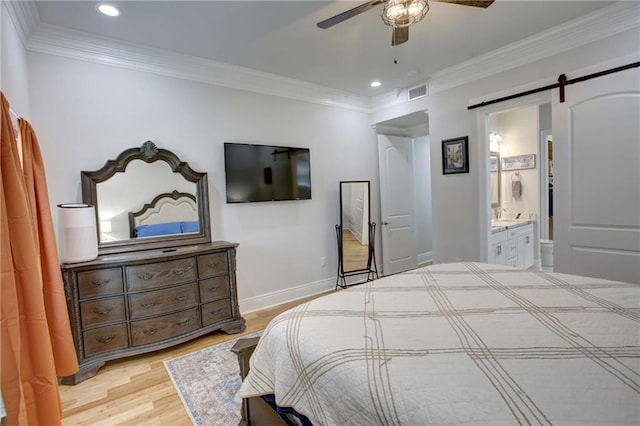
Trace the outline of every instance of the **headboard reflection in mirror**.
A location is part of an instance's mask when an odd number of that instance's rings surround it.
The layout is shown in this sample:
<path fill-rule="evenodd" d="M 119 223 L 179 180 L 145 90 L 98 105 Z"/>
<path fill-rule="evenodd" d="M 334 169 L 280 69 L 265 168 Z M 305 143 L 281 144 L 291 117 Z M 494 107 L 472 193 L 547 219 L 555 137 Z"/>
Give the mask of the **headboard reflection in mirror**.
<path fill-rule="evenodd" d="M 158 249 L 211 242 L 207 179 L 207 174 L 194 171 L 187 163 L 182 161 L 171 151 L 158 148 L 152 141 L 147 141 L 141 147 L 124 150 L 115 160 L 109 160 L 99 171 L 81 171 L 83 202 L 95 205 L 98 227 L 99 254 L 118 253 L 149 249 Z"/>

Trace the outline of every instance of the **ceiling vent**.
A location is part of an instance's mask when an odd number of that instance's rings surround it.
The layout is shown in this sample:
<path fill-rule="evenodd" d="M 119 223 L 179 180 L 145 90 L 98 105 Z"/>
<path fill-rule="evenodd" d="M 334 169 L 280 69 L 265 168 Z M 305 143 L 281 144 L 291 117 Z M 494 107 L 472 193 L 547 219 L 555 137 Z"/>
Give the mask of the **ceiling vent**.
<path fill-rule="evenodd" d="M 427 92 L 427 86 L 428 85 L 424 84 L 422 85 L 408 89 L 408 99 L 409 101 L 413 100 L 426 96 Z"/>

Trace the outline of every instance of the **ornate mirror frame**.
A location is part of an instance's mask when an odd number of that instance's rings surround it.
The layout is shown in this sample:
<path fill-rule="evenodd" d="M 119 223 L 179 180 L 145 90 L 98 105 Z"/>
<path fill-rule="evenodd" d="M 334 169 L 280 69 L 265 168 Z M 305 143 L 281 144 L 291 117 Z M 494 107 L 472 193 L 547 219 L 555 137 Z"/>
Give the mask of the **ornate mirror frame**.
<path fill-rule="evenodd" d="M 194 233 L 165 235 L 154 237 L 102 242 L 98 233 L 98 250 L 99 254 L 123 253 L 141 250 L 158 249 L 164 249 L 179 246 L 208 243 L 211 239 L 207 173 L 196 172 L 185 162 L 181 161 L 174 153 L 168 150 L 157 148 L 153 142 L 147 141 L 140 147 L 124 150 L 115 160 L 108 160 L 103 167 L 95 171 L 81 171 L 82 198 L 84 203 L 95 205 L 96 223 L 100 223 L 97 184 L 106 181 L 119 172 L 124 172 L 128 164 L 134 160 L 141 160 L 148 164 L 157 161 L 165 161 L 174 173 L 178 173 L 188 181 L 196 184 L 196 197 L 199 227 L 199 232 Z"/>

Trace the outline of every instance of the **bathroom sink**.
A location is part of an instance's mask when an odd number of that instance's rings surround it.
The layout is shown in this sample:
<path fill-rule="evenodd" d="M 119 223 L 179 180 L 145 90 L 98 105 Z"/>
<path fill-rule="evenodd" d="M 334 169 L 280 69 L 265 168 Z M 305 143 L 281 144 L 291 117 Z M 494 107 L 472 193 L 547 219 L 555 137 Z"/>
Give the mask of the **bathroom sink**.
<path fill-rule="evenodd" d="M 529 221 L 527 220 L 502 219 L 497 219 L 499 220 L 492 220 L 491 226 L 493 231 L 494 230 L 502 228 L 507 228 L 514 227 L 522 225 L 529 223 Z"/>
<path fill-rule="evenodd" d="M 504 220 L 500 219 L 502 220 L 493 220 L 492 222 L 492 226 L 513 226 L 524 222 L 520 221 L 514 220 Z"/>

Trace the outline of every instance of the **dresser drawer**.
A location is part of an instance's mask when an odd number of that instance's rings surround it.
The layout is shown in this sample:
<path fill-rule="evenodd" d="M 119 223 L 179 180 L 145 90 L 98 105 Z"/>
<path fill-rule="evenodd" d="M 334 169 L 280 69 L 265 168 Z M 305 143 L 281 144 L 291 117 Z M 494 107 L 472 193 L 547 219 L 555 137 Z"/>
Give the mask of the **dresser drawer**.
<path fill-rule="evenodd" d="M 178 336 L 201 327 L 199 308 L 194 308 L 188 310 L 151 319 L 131 322 L 132 344 L 135 346 L 147 344 Z"/>
<path fill-rule="evenodd" d="M 107 298 L 82 302 L 80 303 L 81 323 L 83 328 L 114 322 L 120 322 L 126 320 L 124 296 L 116 296 Z"/>
<path fill-rule="evenodd" d="M 85 356 L 89 356 L 113 350 L 125 348 L 128 346 L 127 329 L 126 324 L 118 324 L 120 325 L 107 326 L 98 328 L 83 332 L 84 350 Z"/>
<path fill-rule="evenodd" d="M 126 267 L 127 284 L 129 291 L 135 291 L 167 286 L 193 281 L 196 279 L 195 258 L 188 258 L 164 262 L 154 263 L 143 265 L 130 266 Z"/>
<path fill-rule="evenodd" d="M 225 320 L 231 318 L 231 307 L 229 299 L 225 299 L 214 302 L 209 303 L 202 306 L 202 311 L 203 325 L 205 326 L 213 324 L 217 322 Z"/>
<path fill-rule="evenodd" d="M 227 252 L 220 252 L 199 256 L 197 258 L 199 277 L 206 277 L 228 273 Z"/>
<path fill-rule="evenodd" d="M 121 268 L 109 268 L 107 269 L 102 269 L 78 272 L 77 276 L 78 280 L 78 293 L 80 299 L 97 296 L 116 294 L 122 293 L 123 289 L 123 280 Z"/>
<path fill-rule="evenodd" d="M 225 275 L 200 281 L 199 286 L 201 303 L 230 297 L 230 288 L 229 277 Z"/>
<path fill-rule="evenodd" d="M 151 316 L 174 311 L 181 310 L 194 306 L 198 304 L 197 295 L 196 283 L 193 283 L 167 289 L 137 293 L 129 295 L 129 310 L 131 319 L 138 319 Z"/>

